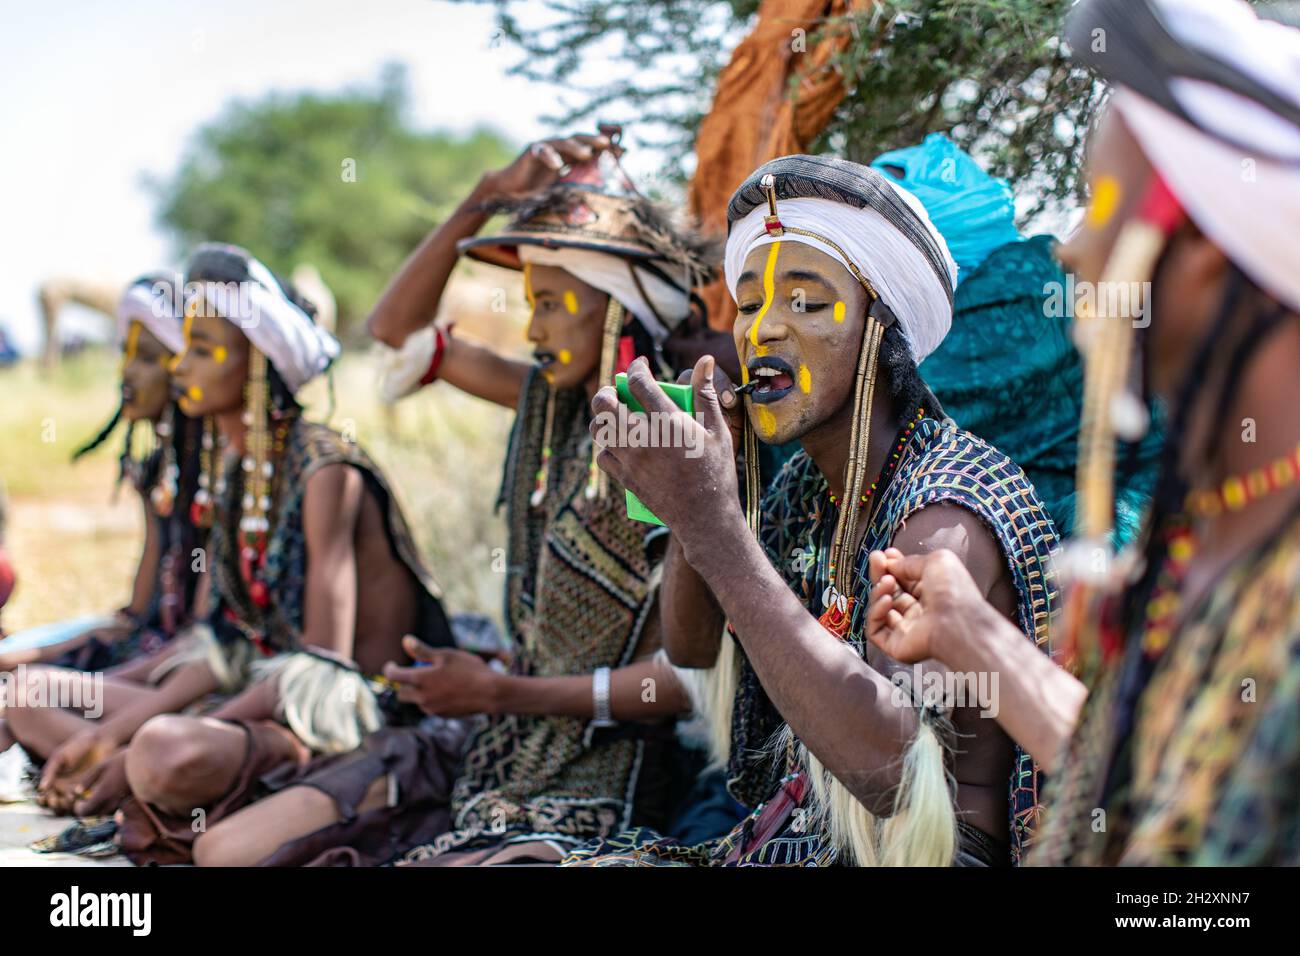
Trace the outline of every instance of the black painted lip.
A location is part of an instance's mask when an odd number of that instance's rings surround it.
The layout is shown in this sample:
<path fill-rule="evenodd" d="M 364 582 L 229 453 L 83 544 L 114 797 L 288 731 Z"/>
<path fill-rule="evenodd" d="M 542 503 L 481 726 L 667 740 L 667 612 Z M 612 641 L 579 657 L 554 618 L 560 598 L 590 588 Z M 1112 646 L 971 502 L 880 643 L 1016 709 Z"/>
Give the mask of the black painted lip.
<path fill-rule="evenodd" d="M 797 379 L 795 371 L 789 363 L 777 356 L 764 356 L 751 359 L 747 364 L 747 369 L 752 383 L 756 380 L 756 371 L 760 368 L 774 368 L 790 377 L 792 384 L 784 389 L 771 389 L 761 392 L 756 389 L 748 394 L 749 399 L 756 404 L 770 404 L 779 401 L 791 392 Z"/>
<path fill-rule="evenodd" d="M 553 353 L 547 351 L 539 350 L 534 353 L 534 362 L 540 368 L 546 368 L 554 364 L 557 360 L 557 356 Z"/>
<path fill-rule="evenodd" d="M 763 356 L 751 359 L 747 365 L 751 378 L 759 368 L 767 367 L 774 368 L 795 378 L 795 370 L 789 363 L 777 356 Z"/>

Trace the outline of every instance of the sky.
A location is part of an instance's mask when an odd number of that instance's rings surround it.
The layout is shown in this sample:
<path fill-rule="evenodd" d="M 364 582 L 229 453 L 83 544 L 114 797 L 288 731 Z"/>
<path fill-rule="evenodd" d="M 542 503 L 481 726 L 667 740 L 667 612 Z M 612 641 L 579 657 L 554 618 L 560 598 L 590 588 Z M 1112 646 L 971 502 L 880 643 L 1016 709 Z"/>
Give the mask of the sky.
<path fill-rule="evenodd" d="M 553 132 L 538 119 L 556 108 L 558 90 L 505 75 L 520 53 L 496 37 L 491 6 L 430 0 L 222 0 L 218 3 L 195 0 L 47 0 L 0 0 L 0 324 L 23 352 L 40 347 L 35 294 L 39 282 L 54 275 L 75 275 L 124 282 L 145 271 L 175 267 L 165 235 L 153 222 L 154 205 L 141 176 L 165 177 L 175 171 L 189 134 L 218 115 L 231 98 L 254 98 L 272 91 L 328 91 L 359 84 L 375 88 L 382 64 L 394 60 L 408 64 L 414 126 L 464 131 L 486 122 L 519 143 Z M 105 324 L 89 313 L 69 307 L 68 328 L 92 332 Z"/>

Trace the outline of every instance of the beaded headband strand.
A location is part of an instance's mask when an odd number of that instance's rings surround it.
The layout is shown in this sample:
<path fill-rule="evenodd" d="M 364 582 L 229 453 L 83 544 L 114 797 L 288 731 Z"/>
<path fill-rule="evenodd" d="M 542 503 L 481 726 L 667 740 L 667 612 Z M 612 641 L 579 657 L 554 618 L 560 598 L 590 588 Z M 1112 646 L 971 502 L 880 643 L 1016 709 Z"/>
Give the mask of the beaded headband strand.
<path fill-rule="evenodd" d="M 768 235 L 776 237 L 792 232 L 815 239 L 838 251 L 871 300 L 856 374 L 849 454 L 845 472 L 845 501 L 857 503 L 860 499 L 865 482 L 874 394 L 878 375 L 878 356 L 885 329 L 895 321 L 895 315 L 883 301 L 872 283 L 833 240 L 808 230 L 786 227 L 780 221 L 777 203 L 775 175 L 767 173 L 760 183 L 766 193 L 769 212 L 763 219 Z M 855 537 L 858 525 L 858 507 L 854 505 L 840 510 L 834 532 L 827 587 L 823 594 L 824 611 L 819 622 L 842 640 L 846 637 L 851 623 L 854 600 L 841 589 L 841 580 L 852 575 Z M 761 484 L 757 450 L 757 437 L 747 415 L 744 424 L 744 452 L 746 479 L 746 520 L 752 533 L 759 534 L 759 504 Z"/>

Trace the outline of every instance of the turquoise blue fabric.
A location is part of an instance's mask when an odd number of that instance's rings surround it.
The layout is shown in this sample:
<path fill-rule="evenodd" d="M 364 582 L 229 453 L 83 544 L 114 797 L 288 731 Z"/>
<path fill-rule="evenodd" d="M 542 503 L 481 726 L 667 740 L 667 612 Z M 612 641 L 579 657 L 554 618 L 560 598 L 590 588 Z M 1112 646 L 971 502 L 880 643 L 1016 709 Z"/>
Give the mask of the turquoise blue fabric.
<path fill-rule="evenodd" d="M 988 176 L 970 156 L 942 134 L 932 133 L 920 145 L 891 151 L 878 156 L 870 165 L 898 182 L 921 200 L 935 226 L 944 237 L 951 253 L 959 268 L 958 281 L 978 267 L 993 250 L 1021 239 L 1014 223 L 1015 210 L 1012 191 L 1006 180 Z M 898 168 L 904 172 L 901 178 L 895 173 Z"/>
<path fill-rule="evenodd" d="M 1053 237 L 1041 235 L 997 248 L 957 286 L 952 329 L 939 348 L 920 365 L 920 373 L 957 424 L 985 439 L 1019 464 L 1033 483 L 1063 537 L 1074 527 L 1077 445 L 1083 386 L 1083 364 L 1070 336 L 1071 318 L 1047 307 L 1048 292 L 1066 279 L 1052 255 Z M 1121 448 L 1121 473 L 1116 485 L 1116 546 L 1133 538 L 1154 483 L 1162 439 L 1158 421 L 1130 458 Z"/>

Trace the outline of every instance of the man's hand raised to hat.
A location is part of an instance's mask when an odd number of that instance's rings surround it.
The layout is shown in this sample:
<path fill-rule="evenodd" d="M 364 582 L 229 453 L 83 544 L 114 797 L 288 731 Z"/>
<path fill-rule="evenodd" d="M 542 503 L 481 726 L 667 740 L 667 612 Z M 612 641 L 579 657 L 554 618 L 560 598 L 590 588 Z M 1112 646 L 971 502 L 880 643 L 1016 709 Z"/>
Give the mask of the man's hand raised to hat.
<path fill-rule="evenodd" d="M 484 175 L 483 186 L 489 200 L 522 199 L 539 193 L 556 183 L 572 166 L 595 160 L 603 151 L 612 151 L 616 157 L 623 151 L 607 136 L 577 134 L 568 137 L 537 141 L 529 145 L 508 167 Z"/>
<path fill-rule="evenodd" d="M 632 492 L 673 531 L 690 561 L 691 555 L 715 539 L 715 532 L 729 522 L 744 522 L 739 500 L 732 432 L 727 413 L 721 408 L 714 375 L 716 364 L 712 356 L 704 356 L 695 365 L 690 380 L 694 393 L 696 418 L 680 410 L 658 387 L 644 358 L 636 359 L 627 371 L 629 388 L 646 413 L 632 412 L 619 402 L 614 387 L 605 385 L 591 401 L 595 416 L 589 429 L 601 449 L 596 464 Z M 654 448 L 649 441 L 635 441 L 637 434 L 661 439 Z M 645 428 L 636 427 L 634 419 L 648 416 Z M 669 447 L 663 447 L 662 437 L 669 436 Z"/>

